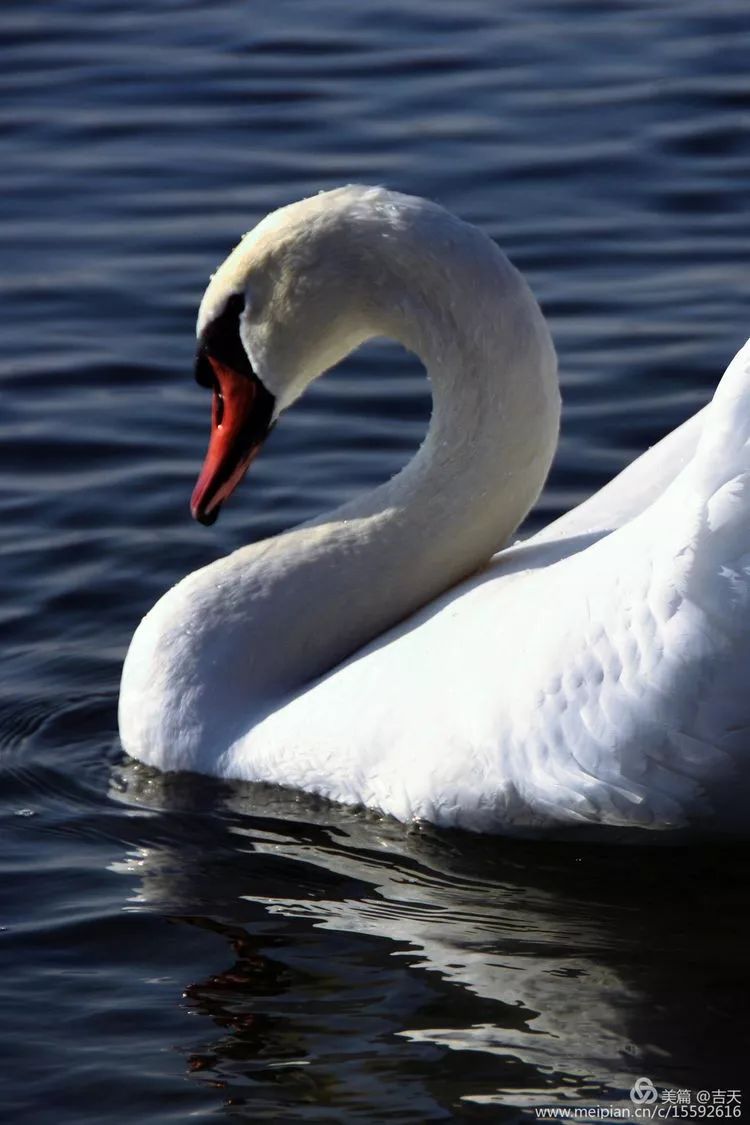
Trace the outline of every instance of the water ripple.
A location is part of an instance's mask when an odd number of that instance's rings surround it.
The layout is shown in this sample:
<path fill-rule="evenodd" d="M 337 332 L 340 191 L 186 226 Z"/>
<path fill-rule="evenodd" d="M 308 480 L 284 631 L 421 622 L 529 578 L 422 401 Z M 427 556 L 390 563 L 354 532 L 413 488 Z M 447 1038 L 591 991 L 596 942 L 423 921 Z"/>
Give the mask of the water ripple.
<path fill-rule="evenodd" d="M 706 401 L 730 354 L 747 337 L 750 288 L 748 18 L 741 0 L 707 6 L 698 0 L 508 1 L 381 0 L 365 6 L 318 0 L 312 13 L 287 0 L 247 10 L 228 0 L 55 0 L 30 5 L 13 0 L 4 7 L 0 148 L 4 173 L 0 442 L 3 675 L 0 688 L 4 914 L 5 1112 L 10 1121 L 161 1121 L 224 1113 L 238 1120 L 424 1121 L 517 1119 L 533 1103 L 619 1101 L 637 1073 L 671 1086 L 736 1087 L 744 1074 L 746 854 L 601 849 L 520 847 L 417 831 L 285 793 L 154 775 L 120 759 L 114 715 L 121 659 L 138 617 L 180 576 L 250 539 L 273 534 L 389 477 L 419 445 L 431 406 L 421 366 L 393 346 L 369 346 L 315 387 L 279 426 L 241 493 L 210 532 L 189 522 L 186 507 L 207 437 L 208 397 L 191 380 L 195 310 L 209 273 L 242 233 L 274 206 L 344 181 L 363 180 L 431 196 L 483 227 L 506 248 L 540 296 L 558 345 L 565 406 L 560 452 L 530 529 L 575 504 Z"/>

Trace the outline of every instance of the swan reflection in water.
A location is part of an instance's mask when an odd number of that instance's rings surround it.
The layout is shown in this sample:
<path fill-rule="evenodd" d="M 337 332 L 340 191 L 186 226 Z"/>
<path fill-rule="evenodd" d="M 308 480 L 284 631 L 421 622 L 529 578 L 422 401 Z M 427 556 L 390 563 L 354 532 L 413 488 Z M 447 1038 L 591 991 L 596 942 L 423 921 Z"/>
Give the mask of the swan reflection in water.
<path fill-rule="evenodd" d="M 130 761 L 113 774 L 112 796 L 157 816 L 159 845 L 137 846 L 115 868 L 133 880 L 132 909 L 163 913 L 179 924 L 202 927 L 227 943 L 214 971 L 186 985 L 184 1000 L 221 1030 L 198 1041 L 188 1060 L 188 1071 L 221 1088 L 229 1104 L 306 1104 L 377 1108 L 382 1115 L 410 1112 L 417 1121 L 487 1107 L 624 1101 L 635 1077 L 647 1074 L 656 1085 L 691 1089 L 739 1087 L 744 1070 L 743 989 L 746 981 L 744 927 L 725 907 L 733 899 L 741 903 L 748 863 L 746 850 L 713 845 L 697 848 L 644 845 L 523 842 L 419 829 L 270 787 L 217 782 L 191 775 L 162 775 Z"/>

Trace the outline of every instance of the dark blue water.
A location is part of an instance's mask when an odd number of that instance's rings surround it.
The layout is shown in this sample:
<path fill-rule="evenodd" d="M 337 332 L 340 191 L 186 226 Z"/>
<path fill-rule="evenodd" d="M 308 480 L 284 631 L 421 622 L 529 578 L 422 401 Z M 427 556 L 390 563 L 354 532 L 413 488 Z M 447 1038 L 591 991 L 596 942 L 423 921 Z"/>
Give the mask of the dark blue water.
<path fill-rule="evenodd" d="M 747 851 L 523 845 L 415 830 L 272 791 L 154 775 L 124 760 L 114 722 L 119 668 L 138 617 L 181 575 L 248 540 L 274 533 L 389 476 L 419 443 L 430 407 L 418 367 L 394 349 L 370 348 L 316 386 L 282 423 L 238 496 L 211 531 L 189 522 L 187 504 L 206 441 L 209 403 L 191 378 L 195 308 L 210 272 L 243 232 L 274 206 L 345 181 L 379 182 L 435 198 L 496 237 L 528 276 L 550 320 L 560 354 L 566 414 L 559 457 L 530 529 L 571 507 L 707 400 L 722 368 L 750 330 L 750 14 L 744 0 L 585 3 L 581 0 L 389 0 L 256 4 L 132 0 L 7 0 L 2 9 L 0 164 L 3 170 L 0 479 L 2 931 L 0 1117 L 11 1122 L 356 1121 L 513 1121 L 540 1104 L 618 1102 L 638 1075 L 689 1090 L 741 1087 L 747 1073 Z"/>

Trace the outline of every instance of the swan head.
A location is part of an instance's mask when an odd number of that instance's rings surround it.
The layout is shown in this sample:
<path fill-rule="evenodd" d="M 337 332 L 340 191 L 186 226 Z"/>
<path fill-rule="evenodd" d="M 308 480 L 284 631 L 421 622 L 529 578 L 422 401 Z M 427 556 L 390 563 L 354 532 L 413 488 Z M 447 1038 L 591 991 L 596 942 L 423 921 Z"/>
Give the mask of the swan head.
<path fill-rule="evenodd" d="M 198 318 L 196 380 L 213 391 L 211 434 L 206 458 L 191 500 L 192 516 L 204 524 L 214 523 L 223 501 L 234 491 L 281 412 L 294 402 L 314 378 L 337 363 L 373 332 L 368 310 L 367 261 L 371 261 L 365 235 L 371 219 L 393 194 L 384 190 L 352 187 L 322 193 L 272 212 L 241 240 L 211 279 L 201 303 Z"/>
<path fill-rule="evenodd" d="M 211 279 L 202 300 L 197 321 L 198 349 L 196 378 L 214 393 L 210 445 L 190 506 L 196 520 L 211 523 L 244 474 L 279 415 L 319 376 L 372 336 L 387 336 L 421 357 L 433 380 L 433 429 L 444 426 L 447 447 L 455 436 L 468 447 L 482 418 L 490 456 L 495 457 L 495 430 L 486 420 L 491 414 L 500 428 L 508 412 L 515 411 L 514 442 L 529 449 L 538 463 L 547 465 L 556 444 L 559 408 L 554 349 L 544 319 L 525 282 L 487 235 L 428 201 L 379 188 L 351 186 L 320 193 L 272 212 L 241 240 Z M 503 393 L 498 393 L 493 372 L 503 372 Z"/>

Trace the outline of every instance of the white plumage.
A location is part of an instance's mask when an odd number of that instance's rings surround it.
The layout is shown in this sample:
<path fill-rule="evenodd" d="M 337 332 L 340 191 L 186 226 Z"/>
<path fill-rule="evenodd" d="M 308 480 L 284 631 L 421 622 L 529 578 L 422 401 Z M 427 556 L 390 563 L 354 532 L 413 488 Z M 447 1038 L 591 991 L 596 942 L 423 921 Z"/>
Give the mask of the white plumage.
<path fill-rule="evenodd" d="M 130 754 L 165 769 L 183 768 L 300 788 L 349 804 L 362 803 L 404 820 L 419 818 L 480 831 L 528 831 L 586 824 L 745 831 L 750 769 L 750 698 L 745 681 L 750 659 L 750 343 L 734 358 L 709 406 L 631 466 L 595 497 L 523 544 L 504 549 L 471 577 L 509 537 L 538 495 L 554 450 L 559 406 L 553 350 L 540 312 L 526 286 L 488 239 L 429 204 L 376 189 L 342 189 L 278 212 L 242 243 L 209 285 L 202 315 L 214 317 L 232 292 L 264 293 L 249 304 L 240 331 L 254 370 L 283 406 L 359 339 L 385 330 L 421 354 L 432 377 L 436 409 L 428 438 L 414 461 L 386 486 L 330 515 L 264 544 L 255 544 L 189 577 L 166 595 L 138 628 L 124 668 L 120 716 L 123 743 Z M 330 307 L 329 332 L 317 322 Z"/>

